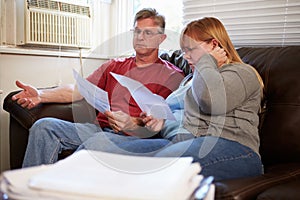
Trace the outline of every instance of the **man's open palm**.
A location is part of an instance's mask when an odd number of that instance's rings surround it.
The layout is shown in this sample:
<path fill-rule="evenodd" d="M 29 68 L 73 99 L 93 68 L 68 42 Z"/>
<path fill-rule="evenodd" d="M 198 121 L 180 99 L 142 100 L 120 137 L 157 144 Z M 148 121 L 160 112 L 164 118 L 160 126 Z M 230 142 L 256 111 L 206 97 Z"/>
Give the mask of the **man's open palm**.
<path fill-rule="evenodd" d="M 23 84 L 22 82 L 18 81 L 16 81 L 16 84 L 19 88 L 23 89 L 22 91 L 12 97 L 12 100 L 17 100 L 17 103 L 23 107 L 27 107 L 29 109 L 33 108 L 41 102 L 41 98 L 40 98 L 38 90 L 34 87 L 29 85 Z"/>

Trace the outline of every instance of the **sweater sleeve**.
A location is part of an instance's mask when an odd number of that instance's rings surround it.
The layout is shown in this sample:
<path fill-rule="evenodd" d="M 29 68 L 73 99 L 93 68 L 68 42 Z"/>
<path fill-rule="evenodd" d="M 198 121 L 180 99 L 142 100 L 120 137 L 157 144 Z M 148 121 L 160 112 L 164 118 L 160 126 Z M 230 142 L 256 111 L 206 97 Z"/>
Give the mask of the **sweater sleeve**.
<path fill-rule="evenodd" d="M 254 72 L 250 67 L 243 63 L 239 64 L 231 64 L 225 65 L 220 68 L 217 67 L 217 62 L 214 57 L 209 54 L 205 54 L 207 55 L 203 55 L 196 67 L 192 84 L 192 95 L 200 109 L 203 113 L 213 115 L 221 115 L 227 113 L 231 111 L 242 104 L 247 100 L 252 93 L 260 89 L 259 83 L 257 78 Z"/>

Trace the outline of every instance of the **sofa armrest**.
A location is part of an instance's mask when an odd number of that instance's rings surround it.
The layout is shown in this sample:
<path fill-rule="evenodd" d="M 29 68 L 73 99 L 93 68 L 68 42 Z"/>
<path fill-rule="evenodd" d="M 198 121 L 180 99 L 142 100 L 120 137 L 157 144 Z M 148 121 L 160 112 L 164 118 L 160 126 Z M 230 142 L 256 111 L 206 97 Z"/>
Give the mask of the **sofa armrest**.
<path fill-rule="evenodd" d="M 72 103 L 43 103 L 31 109 L 24 108 L 15 101 L 13 101 L 11 97 L 20 91 L 13 91 L 6 96 L 4 100 L 3 107 L 5 111 L 9 112 L 10 116 L 14 118 L 18 123 L 26 129 L 29 129 L 33 124 L 36 120 L 46 117 L 52 117 L 61 119 L 73 122 L 93 122 L 96 117 L 96 111 L 84 100 Z"/>
<path fill-rule="evenodd" d="M 298 180 L 300 179 L 300 163 L 283 163 L 285 164 L 280 164 L 267 168 L 265 174 L 260 176 L 245 178 L 233 179 L 216 182 L 214 183 L 216 186 L 216 193 L 215 198 L 216 200 L 221 199 L 234 199 L 239 200 L 256 199 L 258 195 L 265 191 L 278 185 L 286 184 L 286 183 Z"/>

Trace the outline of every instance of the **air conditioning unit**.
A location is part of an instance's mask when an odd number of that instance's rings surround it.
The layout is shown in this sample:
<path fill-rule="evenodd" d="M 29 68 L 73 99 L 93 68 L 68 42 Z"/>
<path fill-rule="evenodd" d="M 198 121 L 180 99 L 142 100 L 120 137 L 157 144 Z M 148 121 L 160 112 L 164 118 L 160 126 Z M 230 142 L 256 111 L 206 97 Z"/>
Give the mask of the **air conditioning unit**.
<path fill-rule="evenodd" d="M 87 0 L 83 1 L 75 0 L 16 0 L 17 18 L 17 30 L 16 41 L 17 45 L 34 45 L 57 46 L 67 47 L 86 48 L 91 48 L 91 9 Z"/>

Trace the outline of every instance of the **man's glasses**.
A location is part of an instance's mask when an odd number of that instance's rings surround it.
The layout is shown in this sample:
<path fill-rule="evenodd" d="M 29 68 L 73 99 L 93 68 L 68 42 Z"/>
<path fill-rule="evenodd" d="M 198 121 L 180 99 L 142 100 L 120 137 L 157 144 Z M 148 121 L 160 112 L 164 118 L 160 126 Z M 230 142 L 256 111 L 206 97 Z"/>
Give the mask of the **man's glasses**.
<path fill-rule="evenodd" d="M 145 39 L 149 39 L 156 35 L 160 34 L 164 34 L 161 32 L 155 32 L 151 30 L 147 29 L 143 30 L 137 28 L 130 30 L 133 31 L 134 37 L 136 37 L 140 35 L 141 33 Z"/>

